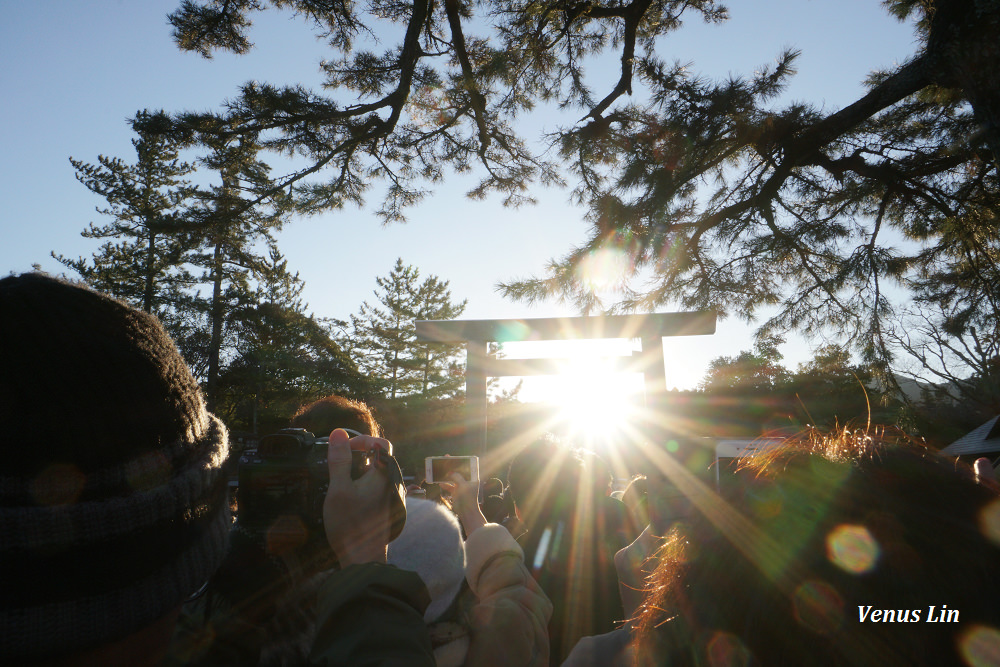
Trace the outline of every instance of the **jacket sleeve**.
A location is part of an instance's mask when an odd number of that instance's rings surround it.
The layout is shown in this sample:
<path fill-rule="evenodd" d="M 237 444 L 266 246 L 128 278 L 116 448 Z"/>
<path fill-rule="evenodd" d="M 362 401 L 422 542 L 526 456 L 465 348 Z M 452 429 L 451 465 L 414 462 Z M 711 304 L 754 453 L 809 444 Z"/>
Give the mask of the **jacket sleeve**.
<path fill-rule="evenodd" d="M 549 646 L 547 626 L 552 613 L 552 604 L 525 567 L 522 549 L 504 527 L 496 524 L 488 524 L 472 532 L 466 543 L 466 575 L 471 589 L 477 599 L 469 614 L 470 644 L 464 667 L 483 667 L 497 665 L 515 665 L 527 667 L 543 667 L 548 664 Z"/>
<path fill-rule="evenodd" d="M 620 628 L 610 632 L 595 636 L 587 636 L 580 639 L 560 667 L 629 667 L 635 664 L 630 644 L 632 639 L 631 633 L 625 628 Z"/>
<path fill-rule="evenodd" d="M 317 634 L 310 657 L 311 665 L 358 667 L 435 667 L 430 640 L 422 617 L 430 599 L 425 586 L 417 574 L 383 564 L 369 563 L 352 566 L 332 574 L 319 590 Z"/>

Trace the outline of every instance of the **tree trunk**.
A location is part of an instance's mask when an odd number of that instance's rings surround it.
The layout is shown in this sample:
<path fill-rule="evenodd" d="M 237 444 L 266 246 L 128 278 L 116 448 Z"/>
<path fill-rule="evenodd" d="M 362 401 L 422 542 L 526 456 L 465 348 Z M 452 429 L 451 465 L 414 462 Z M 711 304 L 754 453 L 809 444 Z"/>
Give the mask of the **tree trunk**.
<path fill-rule="evenodd" d="M 154 297 L 154 289 L 155 285 L 154 278 L 155 248 L 155 233 L 150 232 L 149 236 L 145 266 L 145 280 L 142 309 L 148 313 L 153 313 L 152 308 Z"/>
<path fill-rule="evenodd" d="M 212 330 L 209 353 L 209 362 L 206 393 L 206 399 L 209 411 L 214 410 L 217 402 L 217 384 L 219 372 L 223 317 L 222 299 L 223 259 L 221 243 L 217 243 L 214 252 L 213 277 L 213 292 L 210 315 Z"/>

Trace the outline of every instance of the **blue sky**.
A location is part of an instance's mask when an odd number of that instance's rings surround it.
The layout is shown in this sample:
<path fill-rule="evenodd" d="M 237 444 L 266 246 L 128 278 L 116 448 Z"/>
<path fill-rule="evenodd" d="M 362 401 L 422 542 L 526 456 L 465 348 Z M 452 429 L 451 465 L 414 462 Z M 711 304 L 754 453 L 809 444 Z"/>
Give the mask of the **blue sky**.
<path fill-rule="evenodd" d="M 26 271 L 35 263 L 54 273 L 63 269 L 48 253 L 88 257 L 100 244 L 79 236 L 90 221 L 103 222 L 93 208 L 103 203 L 76 181 L 68 157 L 95 163 L 98 153 L 134 161 L 127 119 L 140 109 L 213 110 L 246 80 L 313 86 L 319 81 L 317 62 L 331 56 L 306 23 L 283 11 L 258 14 L 251 37 L 258 48 L 242 57 L 221 53 L 211 60 L 179 51 L 172 43 L 166 17 L 179 0 L 116 0 L 4 2 L 4 20 L 0 28 L 0 88 L 6 101 L 0 108 L 0 182 L 3 196 L 0 273 Z M 562 254 L 586 236 L 583 212 L 569 204 L 567 190 L 536 190 L 540 205 L 516 210 L 504 209 L 497 199 L 470 201 L 463 196 L 475 179 L 455 176 L 411 213 L 408 224 L 382 227 L 369 209 L 351 209 L 292 221 L 278 237 L 281 249 L 306 283 L 305 297 L 315 315 L 345 319 L 373 294 L 376 276 L 387 274 L 397 258 L 450 281 L 454 297 L 469 299 L 465 317 L 479 319 L 575 315 L 569 307 L 552 302 L 531 307 L 503 300 L 495 291 L 496 282 L 542 272 L 546 260 Z M 889 18 L 876 0 L 760 0 L 731 4 L 731 20 L 720 27 L 691 22 L 662 42 L 661 57 L 692 63 L 692 69 L 712 78 L 746 73 L 771 62 L 784 46 L 803 51 L 785 99 L 807 100 L 831 111 L 858 98 L 867 72 L 903 61 L 915 51 L 913 28 Z M 710 359 L 752 347 L 751 328 L 731 318 L 720 322 L 716 336 L 667 340 L 668 385 L 688 388 L 698 383 Z M 793 337 L 783 348 L 790 368 L 808 358 L 811 344 Z M 559 117 L 546 111 L 527 122 L 540 131 L 572 123 L 580 114 Z M 592 69 L 612 87 L 617 59 L 612 55 Z M 524 397 L 541 398 L 547 385 L 540 382 Z"/>

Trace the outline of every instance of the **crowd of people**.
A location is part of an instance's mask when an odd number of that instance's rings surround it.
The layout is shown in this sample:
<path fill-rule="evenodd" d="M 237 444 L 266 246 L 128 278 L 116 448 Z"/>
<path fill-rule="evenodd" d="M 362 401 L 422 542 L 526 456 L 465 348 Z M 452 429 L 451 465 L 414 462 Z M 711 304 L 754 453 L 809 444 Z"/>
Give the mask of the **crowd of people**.
<path fill-rule="evenodd" d="M 0 418 L 5 429 L 0 477 L 0 663 L 50 665 L 344 665 L 457 666 L 894 665 L 1000 664 L 1000 495 L 990 467 L 978 461 L 974 469 L 904 439 L 865 434 L 851 438 L 795 438 L 743 462 L 722 487 L 687 469 L 676 457 L 656 448 L 624 494 L 612 493 L 610 469 L 598 455 L 547 436 L 519 449 L 505 470 L 491 471 L 483 483 L 454 474 L 431 493 L 407 493 L 390 443 L 365 404 L 332 395 L 300 409 L 289 425 L 322 436 L 327 475 L 314 524 L 294 518 L 253 531 L 232 516 L 227 484 L 234 463 L 225 426 L 207 411 L 199 387 L 157 319 L 80 285 L 35 273 L 0 278 Z M 357 471 L 357 453 L 371 455 Z"/>

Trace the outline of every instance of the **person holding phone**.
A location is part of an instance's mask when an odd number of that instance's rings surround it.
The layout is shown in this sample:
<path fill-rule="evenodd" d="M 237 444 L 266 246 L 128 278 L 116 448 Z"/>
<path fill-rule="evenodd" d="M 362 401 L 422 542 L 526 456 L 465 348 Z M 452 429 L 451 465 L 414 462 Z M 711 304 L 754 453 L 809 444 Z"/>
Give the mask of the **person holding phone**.
<path fill-rule="evenodd" d="M 437 667 L 479 667 L 494 666 L 543 667 L 548 664 L 549 651 L 547 627 L 553 606 L 525 567 L 521 548 L 504 527 L 487 522 L 478 505 L 478 477 L 467 479 L 464 472 L 450 473 L 449 481 L 435 478 L 443 493 L 450 497 L 454 514 L 440 503 L 420 498 L 407 497 L 407 524 L 399 538 L 389 546 L 387 561 L 403 569 L 417 572 L 427 585 L 432 598 L 424 617 L 432 643 Z M 459 521 L 468 537 L 463 545 Z"/>
<path fill-rule="evenodd" d="M 479 484 L 478 469 L 475 480 L 467 480 L 458 472 L 451 473 L 449 482 L 442 485 L 451 497 L 454 509 L 466 533 L 466 579 L 476 600 L 468 615 L 471 634 L 469 653 L 463 665 L 468 667 L 486 665 L 523 665 L 527 667 L 543 667 L 548 664 L 549 648 L 548 624 L 553 611 L 552 604 L 525 565 L 523 550 L 505 527 L 487 522 L 478 503 Z"/>

